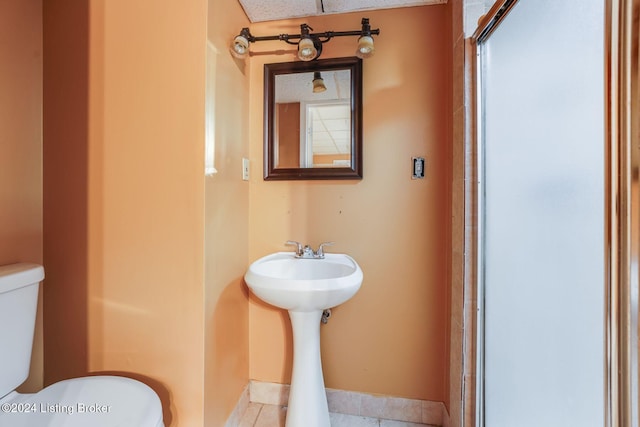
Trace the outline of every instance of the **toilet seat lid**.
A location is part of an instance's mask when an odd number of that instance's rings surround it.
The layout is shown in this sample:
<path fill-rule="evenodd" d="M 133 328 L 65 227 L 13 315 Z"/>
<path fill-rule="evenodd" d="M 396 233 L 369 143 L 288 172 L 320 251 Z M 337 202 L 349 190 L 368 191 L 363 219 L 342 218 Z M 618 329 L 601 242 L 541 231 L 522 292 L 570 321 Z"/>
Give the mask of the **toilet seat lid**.
<path fill-rule="evenodd" d="M 50 386 L 35 394 L 17 394 L 8 401 L 3 401 L 0 413 L 0 426 L 23 427 L 51 426 L 60 427 L 157 427 L 162 426 L 162 408 L 158 396 L 151 388 L 140 382 L 129 378 L 113 376 L 94 376 L 61 381 Z"/>

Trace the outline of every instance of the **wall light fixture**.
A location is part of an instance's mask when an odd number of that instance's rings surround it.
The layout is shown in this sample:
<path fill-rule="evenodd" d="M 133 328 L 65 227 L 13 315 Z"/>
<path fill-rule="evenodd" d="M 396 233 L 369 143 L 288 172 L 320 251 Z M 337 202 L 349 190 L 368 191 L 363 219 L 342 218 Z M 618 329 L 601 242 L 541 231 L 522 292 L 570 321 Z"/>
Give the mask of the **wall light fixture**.
<path fill-rule="evenodd" d="M 312 81 L 313 93 L 320 93 L 326 91 L 326 87 L 324 81 L 324 80 L 321 75 L 321 72 L 315 71 L 314 76 Z"/>
<path fill-rule="evenodd" d="M 361 30 L 347 31 L 330 31 L 319 33 L 312 33 L 313 29 L 305 23 L 300 25 L 301 29 L 300 34 L 282 34 L 270 36 L 253 36 L 250 32 L 249 28 L 246 27 L 241 30 L 240 34 L 235 37 L 231 45 L 231 51 L 234 56 L 238 58 L 245 58 L 249 53 L 249 44 L 261 41 L 281 40 L 289 44 L 298 45 L 298 57 L 303 61 L 310 61 L 319 58 L 322 51 L 322 45 L 330 40 L 334 37 L 349 36 L 358 36 L 358 46 L 356 52 L 356 56 L 363 58 L 367 58 L 373 55 L 374 51 L 373 40 L 372 35 L 380 35 L 380 29 L 371 29 L 368 18 L 363 18 L 361 23 L 362 27 Z"/>

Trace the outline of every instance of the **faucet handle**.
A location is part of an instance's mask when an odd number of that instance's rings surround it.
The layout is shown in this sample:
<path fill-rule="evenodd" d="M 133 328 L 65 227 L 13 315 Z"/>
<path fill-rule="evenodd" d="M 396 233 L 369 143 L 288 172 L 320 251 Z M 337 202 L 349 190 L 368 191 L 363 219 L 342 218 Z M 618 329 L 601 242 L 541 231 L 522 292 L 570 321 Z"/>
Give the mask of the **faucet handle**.
<path fill-rule="evenodd" d="M 296 246 L 296 254 L 297 256 L 301 256 L 303 253 L 303 245 L 299 242 L 290 240 L 286 242 L 285 241 L 285 245 L 289 245 Z"/>
<path fill-rule="evenodd" d="M 324 257 L 324 246 L 330 246 L 335 244 L 335 242 L 324 242 L 320 244 L 316 254 L 319 257 Z"/>

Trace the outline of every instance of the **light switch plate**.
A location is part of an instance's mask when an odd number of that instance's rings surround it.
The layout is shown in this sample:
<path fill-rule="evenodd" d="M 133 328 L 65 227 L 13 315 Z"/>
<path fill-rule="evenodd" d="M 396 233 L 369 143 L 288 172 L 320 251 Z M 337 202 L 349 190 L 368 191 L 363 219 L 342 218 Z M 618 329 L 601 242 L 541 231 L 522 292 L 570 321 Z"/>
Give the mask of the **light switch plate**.
<path fill-rule="evenodd" d="M 245 158 L 243 158 L 242 161 L 242 178 L 244 181 L 248 181 L 249 179 L 249 175 L 250 163 L 249 159 Z"/>

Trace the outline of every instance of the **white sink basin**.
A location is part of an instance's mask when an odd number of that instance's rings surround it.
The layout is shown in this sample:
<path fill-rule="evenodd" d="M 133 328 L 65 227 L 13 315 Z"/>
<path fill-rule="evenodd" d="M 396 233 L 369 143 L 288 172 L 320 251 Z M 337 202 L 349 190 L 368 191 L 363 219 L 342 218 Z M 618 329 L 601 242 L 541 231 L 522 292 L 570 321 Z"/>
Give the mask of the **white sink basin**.
<path fill-rule="evenodd" d="M 295 258 L 294 252 L 278 252 L 259 259 L 251 264 L 245 276 L 245 280 L 252 292 L 262 300 L 274 306 L 292 311 L 312 311 L 328 309 L 340 305 L 352 297 L 360 288 L 363 278 L 362 270 L 353 258 L 344 254 L 326 253 L 324 259 L 313 259 Z"/>
<path fill-rule="evenodd" d="M 296 258 L 294 252 L 278 252 L 264 257 L 251 264 L 245 275 L 245 280 L 252 292 L 262 300 L 272 305 L 288 310 L 293 332 L 293 359 L 292 376 L 285 427 L 330 427 L 330 419 L 322 371 L 320 345 L 320 321 L 324 310 L 334 307 L 350 299 L 360 288 L 363 278 L 362 270 L 352 257 L 344 254 L 326 254 L 323 259 Z"/>

